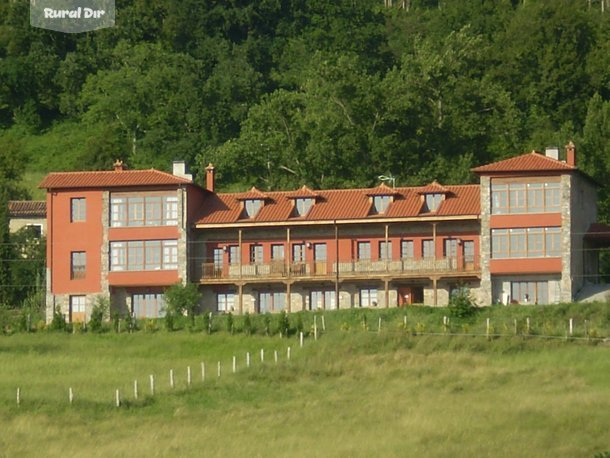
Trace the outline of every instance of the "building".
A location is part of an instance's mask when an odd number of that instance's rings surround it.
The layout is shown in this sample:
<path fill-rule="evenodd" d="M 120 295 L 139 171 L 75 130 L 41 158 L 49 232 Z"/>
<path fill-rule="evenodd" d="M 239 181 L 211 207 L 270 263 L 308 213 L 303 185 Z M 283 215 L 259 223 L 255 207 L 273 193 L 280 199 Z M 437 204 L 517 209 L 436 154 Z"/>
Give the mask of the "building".
<path fill-rule="evenodd" d="M 8 205 L 9 209 L 9 229 L 11 233 L 17 232 L 19 230 L 24 227 L 31 227 L 35 232 L 38 237 L 42 236 L 46 234 L 46 201 L 9 201 Z"/>
<path fill-rule="evenodd" d="M 468 288 L 480 304 L 502 303 L 551 303 L 571 300 L 586 281 L 597 277 L 597 257 L 588 247 L 601 242 L 591 231 L 596 227 L 596 184 L 577 169 L 575 147 L 569 144 L 563 162 L 557 150 L 542 154 L 534 152 L 472 169 L 481 178 L 478 185 L 447 186 L 434 182 L 426 186 L 390 188 L 384 184 L 371 189 L 313 190 L 305 186 L 295 191 L 264 192 L 255 188 L 241 193 L 215 193 L 214 166 L 207 166 L 205 189 L 194 184 L 183 163 L 175 163 L 173 175 L 155 170 L 126 171 L 119 162 L 111 172 L 51 173 L 40 186 L 47 189 L 48 227 L 48 319 L 56 307 L 74 321 L 86 319 L 97 294 L 109 295 L 113 308 L 134 313 L 139 317 L 154 317 L 163 315 L 163 290 L 172 284 L 187 281 L 199 284 L 203 309 L 222 312 L 255 313 L 360 307 L 393 307 L 413 304 L 446 305 L 455 289 Z"/>

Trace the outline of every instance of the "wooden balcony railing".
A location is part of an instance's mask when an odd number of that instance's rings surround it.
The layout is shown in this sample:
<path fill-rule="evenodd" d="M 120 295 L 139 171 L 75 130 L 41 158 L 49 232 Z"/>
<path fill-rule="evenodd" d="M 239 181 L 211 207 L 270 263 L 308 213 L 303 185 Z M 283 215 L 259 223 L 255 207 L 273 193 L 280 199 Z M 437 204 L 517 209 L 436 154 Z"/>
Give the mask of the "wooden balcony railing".
<path fill-rule="evenodd" d="M 341 278 L 360 277 L 370 275 L 405 274 L 405 276 L 421 273 L 435 273 L 439 274 L 474 271 L 478 269 L 474 262 L 466 262 L 457 258 L 448 257 L 437 259 L 425 259 L 379 260 L 375 261 L 365 260 L 354 260 L 334 262 L 323 261 L 297 262 L 288 264 L 284 261 L 276 261 L 268 263 L 239 264 L 219 266 L 212 263 L 202 263 L 202 281 L 209 281 L 219 279 L 228 279 L 232 280 L 254 278 L 292 278 L 315 277 L 335 277 L 338 273 Z"/>

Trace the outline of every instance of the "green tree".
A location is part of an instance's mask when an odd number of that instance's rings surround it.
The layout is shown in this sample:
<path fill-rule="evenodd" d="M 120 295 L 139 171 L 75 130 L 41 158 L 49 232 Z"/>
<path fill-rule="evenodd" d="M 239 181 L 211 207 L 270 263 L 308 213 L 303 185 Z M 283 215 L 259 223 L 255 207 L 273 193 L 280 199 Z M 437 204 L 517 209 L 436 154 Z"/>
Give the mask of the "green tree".
<path fill-rule="evenodd" d="M 190 283 L 183 285 L 181 283 L 177 283 L 166 290 L 164 294 L 168 314 L 181 314 L 186 313 L 190 319 L 191 325 L 194 325 L 195 313 L 198 311 L 201 295 L 196 284 Z"/>

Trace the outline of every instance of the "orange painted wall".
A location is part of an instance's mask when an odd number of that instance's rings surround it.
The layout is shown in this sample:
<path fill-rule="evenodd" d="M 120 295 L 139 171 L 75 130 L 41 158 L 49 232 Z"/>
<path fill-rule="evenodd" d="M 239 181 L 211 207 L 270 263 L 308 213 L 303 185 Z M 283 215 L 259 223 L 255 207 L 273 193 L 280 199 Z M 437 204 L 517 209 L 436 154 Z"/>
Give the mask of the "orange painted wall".
<path fill-rule="evenodd" d="M 517 228 L 540 227 L 557 227 L 561 226 L 561 213 L 533 213 L 531 214 L 517 214 L 495 215 L 491 215 L 490 220 L 490 228 Z"/>
<path fill-rule="evenodd" d="M 490 259 L 490 273 L 495 274 L 515 274 L 538 273 L 562 273 L 562 262 L 561 258 L 520 258 L 518 259 Z"/>
<path fill-rule="evenodd" d="M 179 239 L 179 231 L 177 226 L 148 226 L 146 227 L 121 227 L 109 228 L 108 236 L 110 241 L 146 240 L 156 240 Z"/>
<path fill-rule="evenodd" d="M 101 274 L 100 270 L 102 246 L 102 227 L 101 223 L 102 207 L 102 192 L 87 190 L 71 190 L 47 194 L 48 224 L 50 228 L 47 251 L 48 266 L 52 268 L 51 289 L 54 294 L 79 293 L 101 293 Z M 75 251 L 84 251 L 86 255 L 86 269 L 85 278 L 72 280 L 70 276 L 71 266 L 71 254 Z M 86 221 L 80 222 L 70 222 L 71 198 L 86 198 Z"/>
<path fill-rule="evenodd" d="M 108 276 L 109 286 L 167 286 L 172 285 L 180 281 L 177 270 L 161 270 L 159 271 L 149 271 L 143 272 L 139 271 L 135 272 L 127 272 L 123 271 L 119 272 L 109 272 Z"/>

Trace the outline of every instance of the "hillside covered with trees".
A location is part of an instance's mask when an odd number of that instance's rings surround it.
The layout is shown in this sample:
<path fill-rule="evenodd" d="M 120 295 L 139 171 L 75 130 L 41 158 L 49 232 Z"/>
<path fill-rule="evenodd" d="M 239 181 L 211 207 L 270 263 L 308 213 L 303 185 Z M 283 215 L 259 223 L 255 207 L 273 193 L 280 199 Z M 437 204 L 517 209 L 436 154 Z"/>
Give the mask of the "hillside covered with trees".
<path fill-rule="evenodd" d="M 64 34 L 30 27 L 28 0 L 0 0 L 0 181 L 15 183 L 23 171 L 36 177 L 53 170 L 106 169 L 119 157 L 132 167 L 168 168 L 172 159 L 185 159 L 199 176 L 207 162 L 216 164 L 221 190 L 239 190 L 255 185 L 263 189 L 287 189 L 306 184 L 314 188 L 374 185 L 379 174 L 392 174 L 400 185 L 421 184 L 435 179 L 447 183 L 470 182 L 472 166 L 552 145 L 562 147 L 569 139 L 577 143 L 580 167 L 604 185 L 600 197 L 601 219 L 610 219 L 610 12 L 606 0 L 411 0 L 262 0 L 258 1 L 142 0 L 117 0 L 117 27 L 84 34 Z M 24 197 L 29 189 L 10 185 L 8 198 Z"/>

